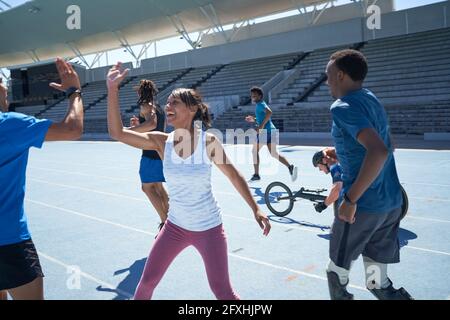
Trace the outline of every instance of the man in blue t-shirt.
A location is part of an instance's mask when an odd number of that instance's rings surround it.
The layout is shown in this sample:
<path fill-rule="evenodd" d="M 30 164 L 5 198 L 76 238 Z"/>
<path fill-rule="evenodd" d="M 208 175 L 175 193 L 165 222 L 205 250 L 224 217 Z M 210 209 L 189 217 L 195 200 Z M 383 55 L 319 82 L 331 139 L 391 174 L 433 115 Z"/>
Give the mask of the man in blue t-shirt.
<path fill-rule="evenodd" d="M 332 227 L 330 242 L 330 260 L 327 270 L 327 275 L 331 299 L 353 299 L 353 295 L 346 291 L 351 264 L 362 254 L 366 272 L 366 287 L 379 299 L 388 300 L 395 299 L 408 300 L 413 298 L 403 288 L 395 289 L 387 275 L 387 264 L 399 262 L 399 251 L 398 234 L 402 202 L 401 186 L 398 177 L 391 143 L 387 116 L 384 108 L 372 92 L 362 87 L 363 82 L 368 72 L 367 60 L 362 53 L 355 50 L 348 49 L 336 52 L 331 56 L 326 68 L 327 80 L 331 94 L 336 100 L 331 107 L 332 121 L 332 135 L 335 146 L 335 155 L 342 167 L 343 192 L 338 212 Z"/>
<path fill-rule="evenodd" d="M 272 157 L 278 160 L 288 168 L 291 179 L 294 182 L 297 178 L 297 167 L 292 164 L 290 164 L 288 160 L 277 152 L 277 141 L 272 140 L 272 136 L 277 134 L 276 128 L 271 120 L 272 110 L 267 105 L 265 101 L 263 100 L 264 94 L 263 90 L 259 87 L 252 87 L 250 91 L 252 102 L 256 104 L 255 112 L 255 116 L 248 115 L 245 119 L 248 122 L 256 124 L 257 136 L 256 142 L 254 143 L 252 152 L 253 156 L 254 174 L 249 181 L 257 181 L 261 179 L 259 173 L 259 162 L 260 164 L 259 153 L 260 149 L 266 144 Z"/>
<path fill-rule="evenodd" d="M 336 214 L 337 208 L 337 201 L 340 195 L 341 190 L 343 185 L 342 178 L 342 170 L 340 165 L 337 161 L 333 159 L 327 158 L 325 153 L 327 149 L 318 151 L 313 155 L 312 162 L 314 167 L 318 167 L 320 171 L 324 172 L 326 174 L 331 174 L 332 182 L 332 186 L 329 194 L 326 199 L 322 202 L 315 204 L 315 210 L 320 213 L 333 203 L 334 206 L 334 210 Z"/>
<path fill-rule="evenodd" d="M 27 226 L 27 219 L 24 211 L 25 179 L 29 151 L 31 147 L 41 148 L 44 141 L 73 140 L 77 139 L 81 136 L 83 129 L 83 106 L 81 98 L 81 88 L 78 75 L 70 64 L 59 58 L 55 62 L 61 80 L 61 84 L 53 83 L 49 85 L 55 89 L 66 92 L 69 100 L 69 108 L 67 114 L 62 122 L 56 123 L 43 119 L 37 119 L 31 116 L 8 111 L 7 88 L 0 80 L 0 223 L 0 300 L 7 299 L 7 292 L 14 299 L 43 299 L 43 276 L 38 255 Z"/>

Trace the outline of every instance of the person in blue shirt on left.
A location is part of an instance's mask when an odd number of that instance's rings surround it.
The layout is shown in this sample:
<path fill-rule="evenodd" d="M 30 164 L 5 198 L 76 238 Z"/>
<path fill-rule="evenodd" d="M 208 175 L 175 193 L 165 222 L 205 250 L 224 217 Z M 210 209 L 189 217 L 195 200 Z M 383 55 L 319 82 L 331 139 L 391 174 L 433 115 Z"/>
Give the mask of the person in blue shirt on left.
<path fill-rule="evenodd" d="M 68 112 L 63 120 L 57 123 L 14 112 L 8 112 L 7 87 L 0 82 L 0 241 L 0 300 L 7 300 L 7 292 L 13 299 L 22 300 L 44 300 L 43 275 L 38 255 L 27 226 L 27 219 L 24 211 L 25 179 L 29 151 L 31 147 L 41 148 L 44 141 L 77 140 L 83 132 L 83 105 L 81 97 L 81 88 L 78 75 L 70 64 L 58 57 L 56 64 L 61 83 L 51 83 L 50 86 L 58 90 L 66 92 L 69 102 Z"/>
<path fill-rule="evenodd" d="M 253 146 L 252 155 L 253 153 L 254 174 L 249 181 L 257 181 L 261 179 L 259 173 L 259 165 L 260 161 L 259 154 L 260 149 L 266 144 L 272 157 L 278 160 L 288 168 L 291 179 L 294 182 L 297 178 L 297 167 L 292 164 L 290 164 L 288 160 L 277 152 L 277 142 L 272 140 L 272 134 L 276 133 L 276 128 L 271 120 L 272 111 L 263 99 L 264 95 L 262 88 L 254 86 L 250 90 L 252 102 L 256 104 L 255 112 L 255 116 L 248 115 L 245 119 L 247 122 L 256 123 L 257 137 L 256 143 Z"/>

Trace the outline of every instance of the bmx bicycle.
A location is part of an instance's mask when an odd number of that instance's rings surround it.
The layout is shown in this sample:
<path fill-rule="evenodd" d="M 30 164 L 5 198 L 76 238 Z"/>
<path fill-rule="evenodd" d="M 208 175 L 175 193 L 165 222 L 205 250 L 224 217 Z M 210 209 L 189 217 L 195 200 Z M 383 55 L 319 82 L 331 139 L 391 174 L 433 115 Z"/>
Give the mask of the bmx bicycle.
<path fill-rule="evenodd" d="M 322 194 L 328 189 L 307 189 L 302 187 L 301 189 L 293 193 L 287 185 L 281 182 L 272 182 L 266 188 L 264 196 L 265 202 L 270 211 L 277 216 L 283 217 L 289 214 L 292 210 L 295 202 L 303 199 L 308 200 L 314 203 L 319 203 L 324 201 L 327 196 Z M 402 185 L 401 187 L 403 202 L 400 220 L 406 216 L 409 204 L 407 194 Z"/>

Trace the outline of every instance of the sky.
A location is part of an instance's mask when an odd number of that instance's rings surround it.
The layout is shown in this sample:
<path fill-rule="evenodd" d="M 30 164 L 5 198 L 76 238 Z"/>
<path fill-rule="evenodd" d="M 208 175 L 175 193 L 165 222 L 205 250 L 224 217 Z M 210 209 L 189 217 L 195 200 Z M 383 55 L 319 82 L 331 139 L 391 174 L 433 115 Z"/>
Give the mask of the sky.
<path fill-rule="evenodd" d="M 178 37 L 157 41 L 155 51 L 155 44 L 151 45 L 146 54 L 142 59 L 171 54 L 179 52 L 183 52 L 191 49 L 190 45 L 185 40 Z M 130 61 L 134 62 L 134 58 L 123 49 L 116 49 L 118 50 L 113 50 L 108 53 L 108 61 L 104 55 L 94 67 L 103 66 L 107 65 L 107 61 L 111 64 L 116 61 L 128 62 Z M 396 10 L 402 10 L 415 7 L 443 1 L 441 0 L 394 0 L 394 5 Z M 250 22 L 252 23 L 258 23 L 272 20 L 294 15 L 299 14 L 298 10 L 291 11 L 271 16 L 259 18 Z M 9 8 L 4 4 L 6 3 L 14 7 L 29 1 L 27 0 L 0 0 L 0 15 L 2 10 L 6 10 Z M 353 2 L 349 0 L 337 0 L 334 5 L 337 6 Z M 91 63 L 95 55 L 88 55 L 84 58 L 90 63 Z M 143 46 L 139 45 L 132 47 L 135 52 L 139 52 Z M 197 34 L 192 34 L 191 36 L 192 40 L 197 38 Z M 7 77 L 9 74 L 8 70 L 2 69 Z M 81 61 L 77 58 L 76 58 L 71 61 Z"/>

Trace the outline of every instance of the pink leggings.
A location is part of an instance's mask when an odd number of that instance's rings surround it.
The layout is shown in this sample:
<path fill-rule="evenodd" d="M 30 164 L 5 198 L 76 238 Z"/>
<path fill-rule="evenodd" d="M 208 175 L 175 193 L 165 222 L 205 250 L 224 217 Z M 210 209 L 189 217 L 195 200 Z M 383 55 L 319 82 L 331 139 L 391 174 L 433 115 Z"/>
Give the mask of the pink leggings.
<path fill-rule="evenodd" d="M 222 300 L 238 300 L 239 296 L 232 289 L 229 277 L 228 268 L 227 243 L 225 234 L 222 225 L 200 232 L 189 231 L 179 227 L 167 220 L 167 221 L 159 234 L 151 250 L 144 268 L 143 274 L 137 287 L 134 298 L 137 300 L 151 299 L 153 292 L 173 260 L 185 248 L 192 245 L 198 250 L 204 261 L 209 284 L 217 299 Z"/>

